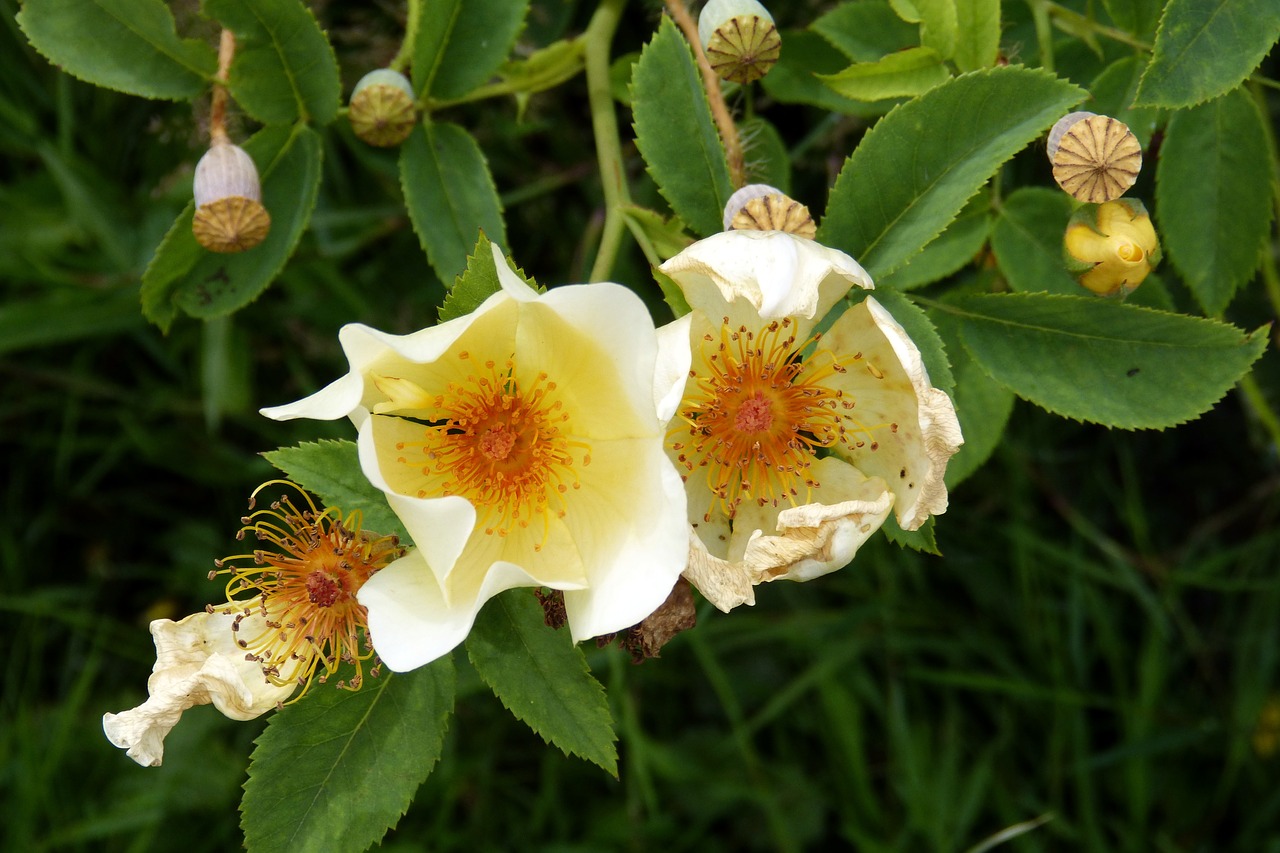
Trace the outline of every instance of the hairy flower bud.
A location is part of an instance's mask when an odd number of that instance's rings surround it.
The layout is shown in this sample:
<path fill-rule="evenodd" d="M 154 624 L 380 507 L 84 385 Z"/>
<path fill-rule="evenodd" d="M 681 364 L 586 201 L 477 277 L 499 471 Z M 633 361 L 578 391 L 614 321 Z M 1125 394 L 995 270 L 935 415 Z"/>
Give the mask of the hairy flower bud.
<path fill-rule="evenodd" d="M 366 143 L 380 147 L 396 147 L 409 136 L 417 122 L 417 114 L 412 86 L 402 73 L 388 68 L 371 71 L 357 83 L 350 100 L 348 116 L 355 134 Z"/>
<path fill-rule="evenodd" d="M 1097 204 L 1118 198 L 1131 188 L 1136 180 L 1142 165 L 1141 146 L 1126 124 L 1108 116 L 1081 111 L 1071 113 L 1059 120 L 1050 131 L 1048 142 L 1048 156 L 1053 165 L 1053 176 L 1062 189 L 1080 201 Z"/>
<path fill-rule="evenodd" d="M 721 78 L 740 84 L 746 84 L 762 78 L 779 59 L 781 38 L 769 12 L 757 0 L 710 0 L 700 14 L 698 26 L 700 39 L 710 64 Z"/>
<path fill-rule="evenodd" d="M 1161 250 L 1149 215 L 1141 201 L 1130 199 L 1122 199 L 1097 205 L 1086 205 L 1074 214 L 1064 234 L 1064 259 L 1069 269 L 1077 274 L 1080 284 L 1095 294 L 1106 296 L 1123 296 L 1136 289 L 1161 259 Z"/>
<path fill-rule="evenodd" d="M 261 202 L 261 190 L 257 171 L 252 159 L 242 148 L 221 140 L 215 143 L 196 165 L 194 181 L 194 197 L 196 209 L 192 225 L 193 234 L 201 245 L 211 251 L 226 253 L 241 252 L 255 247 L 265 239 L 270 229 L 270 216 Z"/>

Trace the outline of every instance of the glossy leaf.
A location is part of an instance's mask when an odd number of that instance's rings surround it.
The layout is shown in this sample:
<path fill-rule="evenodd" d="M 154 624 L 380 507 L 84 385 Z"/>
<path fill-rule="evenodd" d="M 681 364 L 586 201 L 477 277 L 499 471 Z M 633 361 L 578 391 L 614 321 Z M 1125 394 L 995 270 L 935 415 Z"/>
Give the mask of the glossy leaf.
<path fill-rule="evenodd" d="M 177 36 L 174 19 L 167 5 L 159 0 L 25 0 L 15 19 L 37 51 L 65 72 L 95 85 L 149 98 L 178 100 L 197 96 L 212 79 L 218 63 L 212 46 L 194 39 L 182 39 Z"/>
<path fill-rule="evenodd" d="M 943 230 L 1002 163 L 1050 127 L 1059 117 L 1084 98 L 1083 90 L 1044 71 L 1010 66 L 975 72 L 958 77 L 891 111 L 867 133 L 843 166 L 832 191 L 818 240 L 855 256 L 874 278 L 886 275 L 911 258 Z"/>
<path fill-rule="evenodd" d="M 1168 0 L 1156 34 L 1152 58 L 1142 79 L 1137 98 L 1137 105 L 1176 108 L 1198 104 L 1232 90 L 1251 73 L 1280 37 L 1280 4 L 1272 0 Z"/>
<path fill-rule="evenodd" d="M 489 297 L 501 289 L 491 243 L 482 231 L 472 254 L 468 257 L 465 271 L 459 276 L 450 289 L 439 311 L 439 321 L 443 322 L 460 317 L 475 310 Z M 532 287 L 541 291 L 537 284 L 517 268 L 514 272 Z"/>
<path fill-rule="evenodd" d="M 1001 30 L 1000 0 L 955 0 L 957 23 L 957 40 L 953 58 L 960 71 L 970 71 L 995 65 L 998 56 Z"/>
<path fill-rule="evenodd" d="M 544 612 L 530 589 L 514 589 L 501 594 L 484 605 L 466 642 L 467 654 L 481 677 L 507 709 L 547 741 L 565 751 L 594 763 L 617 776 L 617 758 L 613 722 L 603 688 L 591 674 L 582 651 L 572 644 L 567 629 L 555 630 L 544 624 Z"/>
<path fill-rule="evenodd" d="M 921 45 L 932 49 L 948 60 L 954 57 L 960 33 L 957 12 L 957 0 L 911 0 L 919 15 Z"/>
<path fill-rule="evenodd" d="M 1271 204 L 1272 172 L 1266 128 L 1255 102 L 1241 89 L 1201 106 L 1175 113 L 1168 125 L 1157 172 L 1157 211 L 1164 251 L 1186 281 L 1207 314 L 1218 315 L 1227 307 L 1239 286 L 1247 282 L 1258 266 L 1274 212 Z"/>
<path fill-rule="evenodd" d="M 873 62 L 856 63 L 835 75 L 819 75 L 819 79 L 837 93 L 854 100 L 871 101 L 900 97 L 909 97 L 921 94 L 949 79 L 951 75 L 943 59 L 935 50 L 925 47 L 917 47 L 890 54 Z"/>
<path fill-rule="evenodd" d="M 303 699 L 274 714 L 254 750 L 241 808 L 246 847 L 251 851 L 300 850 L 364 850 L 381 839 L 406 811 L 415 793 L 439 759 L 449 716 L 454 706 L 455 681 L 452 660 L 447 656 L 413 672 L 368 679 L 358 692 L 343 691 L 332 684 L 314 684 Z"/>
<path fill-rule="evenodd" d="M 264 127 L 242 146 L 253 157 L 262 179 L 263 202 L 272 217 L 271 230 L 263 244 L 239 254 L 217 254 L 201 248 L 190 231 L 195 203 L 189 204 L 166 235 L 143 276 L 141 295 L 144 315 L 166 331 L 180 309 L 194 317 L 212 317 L 231 313 L 256 298 L 282 269 L 304 231 L 315 205 L 320 178 L 320 138 L 304 124 L 291 127 Z"/>
<path fill-rule="evenodd" d="M 839 4 L 813 22 L 809 28 L 820 34 L 853 61 L 869 63 L 894 52 L 918 45 L 918 28 L 902 20 L 884 0 L 864 0 L 860 2 Z M 786 41 L 787 49 L 791 47 L 790 41 Z"/>
<path fill-rule="evenodd" d="M 334 119 L 340 104 L 341 90 L 337 63 L 333 50 L 312 14 L 299 0 L 204 0 L 204 11 L 236 34 L 236 52 L 229 76 L 229 88 L 238 105 L 263 124 L 286 124 L 302 121 L 325 125 Z"/>
<path fill-rule="evenodd" d="M 466 267 L 468 252 L 475 244 L 478 232 L 483 232 L 489 239 L 505 245 L 506 237 L 501 205 L 485 156 L 475 139 L 462 127 L 450 123 L 431 122 L 417 128 L 401 147 L 400 162 L 401 183 L 411 221 L 432 267 L 442 282 L 451 283 Z"/>
<path fill-rule="evenodd" d="M 959 271 L 974 261 L 987 241 L 990 228 L 990 206 L 987 194 L 979 192 L 965 207 L 957 217 L 939 236 L 926 245 L 922 251 L 896 270 L 876 282 L 878 288 L 907 291 L 938 281 Z"/>
<path fill-rule="evenodd" d="M 395 534 L 407 543 L 409 537 L 398 517 L 390 508 L 384 494 L 370 483 L 360 466 L 356 442 L 344 440 L 319 440 L 263 453 L 264 458 L 302 488 L 318 496 L 325 505 L 340 508 L 345 515 L 355 511 L 361 511 L 363 529 L 382 534 Z"/>
<path fill-rule="evenodd" d="M 955 310 L 964 342 L 973 357 L 991 377 L 1024 399 L 1063 416 L 1125 429 L 1166 428 L 1198 417 L 1218 402 L 1261 354 L 1267 343 L 1265 327 L 1248 335 L 1230 324 L 1158 311 L 1087 296 L 1073 297 L 1039 293 L 973 296 L 958 300 Z"/>
<path fill-rule="evenodd" d="M 871 117 L 878 116 L 886 112 L 890 104 L 859 102 L 838 95 L 820 81 L 816 75 L 837 73 L 847 67 L 849 58 L 823 37 L 809 31 L 788 31 L 782 35 L 786 45 L 775 66 L 760 82 L 769 96 L 780 102 L 805 104 L 844 114 Z M 879 55 L 868 58 L 875 60 Z"/>
<path fill-rule="evenodd" d="M 1044 187 L 1023 187 L 1010 194 L 1004 201 L 992 227 L 991 244 L 1001 271 L 1012 290 L 1020 291 L 1045 291 L 1067 295 L 1083 295 L 1083 289 L 1066 269 L 1063 259 L 1063 237 L 1073 209 L 1072 200 L 1065 192 Z"/>
<path fill-rule="evenodd" d="M 412 56 L 412 82 L 416 94 L 438 100 L 459 98 L 488 81 L 506 60 L 523 25 L 530 0 L 424 0 Z"/>
<path fill-rule="evenodd" d="M 632 76 L 632 102 L 637 145 L 655 182 L 675 213 L 699 235 L 705 236 L 722 230 L 722 210 L 732 192 L 726 158 L 691 51 L 674 24 L 665 16 L 656 35 L 642 51 Z"/>

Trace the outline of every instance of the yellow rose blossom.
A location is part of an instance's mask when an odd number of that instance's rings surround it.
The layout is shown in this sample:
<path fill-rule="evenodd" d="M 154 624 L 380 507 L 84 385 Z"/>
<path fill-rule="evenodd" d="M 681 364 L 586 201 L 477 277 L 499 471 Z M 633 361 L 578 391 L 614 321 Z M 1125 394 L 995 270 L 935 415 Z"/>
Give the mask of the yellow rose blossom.
<path fill-rule="evenodd" d="M 1069 268 L 1078 275 L 1080 284 L 1095 294 L 1107 296 L 1127 294 L 1138 287 L 1160 260 L 1161 254 L 1157 237 L 1149 216 L 1141 202 L 1127 198 L 1096 205 L 1087 205 L 1074 215 L 1064 235 L 1064 255 Z"/>
<path fill-rule="evenodd" d="M 482 603 L 505 589 L 525 585 L 563 590 L 568 621 L 574 641 L 619 631 L 638 623 L 666 599 L 687 561 L 685 498 L 679 476 L 662 450 L 666 427 L 679 398 L 678 376 L 688 369 L 688 353 L 666 353 L 664 385 L 657 385 L 658 336 L 645 306 L 630 290 L 609 282 L 556 288 L 540 295 L 519 279 L 496 248 L 494 258 L 501 289 L 468 315 L 400 337 L 357 325 L 344 327 L 339 336 L 352 368 L 347 375 L 303 401 L 263 411 L 269 418 L 350 418 L 357 428 L 360 459 L 365 475 L 384 492 L 417 548 L 375 576 L 360 591 L 375 650 L 390 669 L 404 672 L 449 653 L 467 634 Z"/>
<path fill-rule="evenodd" d="M 904 529 L 913 530 L 946 508 L 945 466 L 962 441 L 951 399 L 930 385 L 920 354 L 899 324 L 870 296 L 843 312 L 826 334 L 815 334 L 815 325 L 855 286 L 871 290 L 872 280 L 852 258 L 807 239 L 779 231 L 726 231 L 694 244 L 660 267 L 679 285 L 693 311 L 661 332 L 673 347 L 690 347 L 693 356 L 678 414 L 669 433 L 668 449 L 685 479 L 692 533 L 690 564 L 685 574 L 707 599 L 723 610 L 754 601 L 753 585 L 779 579 L 807 580 L 843 567 L 893 510 Z"/>

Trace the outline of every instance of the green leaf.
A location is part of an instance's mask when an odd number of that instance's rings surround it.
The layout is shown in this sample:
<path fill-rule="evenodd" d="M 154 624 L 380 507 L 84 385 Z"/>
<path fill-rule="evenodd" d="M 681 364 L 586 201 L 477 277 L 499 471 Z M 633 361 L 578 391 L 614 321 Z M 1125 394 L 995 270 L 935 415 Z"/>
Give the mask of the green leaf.
<path fill-rule="evenodd" d="M 666 218 L 654 211 L 634 205 L 626 205 L 621 209 L 629 227 L 634 233 L 638 231 L 651 245 L 660 258 L 664 260 L 677 254 L 693 242 L 693 238 L 685 231 L 682 223 L 677 218 Z"/>
<path fill-rule="evenodd" d="M 1114 62 L 1095 78 L 1089 88 L 1093 99 L 1088 105 L 1089 110 L 1099 114 L 1111 116 L 1127 125 L 1144 148 L 1149 145 L 1161 113 L 1158 109 L 1132 107 L 1142 73 L 1145 67 L 1140 57 L 1132 56 Z"/>
<path fill-rule="evenodd" d="M 960 71 L 970 71 L 995 65 L 998 57 L 1001 29 L 1000 0 L 955 0 L 957 23 L 957 36 L 954 59 Z"/>
<path fill-rule="evenodd" d="M 414 794 L 440 757 L 448 718 L 453 709 L 455 682 L 452 659 L 447 656 L 413 672 L 368 679 L 361 690 L 353 692 L 316 684 L 302 700 L 276 713 L 256 742 L 241 808 L 246 847 L 251 851 L 308 851 L 363 850 L 378 842 L 408 809 Z"/>
<path fill-rule="evenodd" d="M 991 244 L 1001 271 L 1010 287 L 1017 291 L 1044 291 L 1075 296 L 1084 294 L 1082 288 L 1066 269 L 1063 260 L 1063 237 L 1073 209 L 1072 199 L 1064 192 L 1043 187 L 1023 187 L 1015 191 L 1006 198 L 992 227 Z"/>
<path fill-rule="evenodd" d="M 236 34 L 236 52 L 227 83 L 238 105 L 258 121 L 267 124 L 289 124 L 299 121 L 327 124 L 333 120 L 340 105 L 341 87 L 337 63 L 333 50 L 312 14 L 299 0 L 204 0 L 204 11 Z"/>
<path fill-rule="evenodd" d="M 1169 122 L 1157 169 L 1157 204 L 1163 247 L 1207 314 L 1219 315 L 1230 302 L 1238 287 L 1247 282 L 1259 265 L 1269 235 L 1273 209 L 1270 201 L 1273 177 L 1265 124 L 1256 104 L 1244 90 L 1236 90 L 1201 106 L 1175 113 Z"/>
<path fill-rule="evenodd" d="M 1272 0 L 1169 0 L 1157 31 L 1152 58 L 1142 78 L 1136 101 L 1137 105 L 1173 108 L 1195 105 L 1225 93 L 1247 78 L 1280 37 L 1280 4 Z"/>
<path fill-rule="evenodd" d="M 844 114 L 867 117 L 879 116 L 885 112 L 888 105 L 855 101 L 838 95 L 818 80 L 816 75 L 837 73 L 848 65 L 849 58 L 820 35 L 806 31 L 788 31 L 782 34 L 785 45 L 776 65 L 760 82 L 768 95 L 779 102 L 805 104 Z"/>
<path fill-rule="evenodd" d="M 951 75 L 941 56 L 934 50 L 926 47 L 917 47 L 890 54 L 876 61 L 856 63 L 835 75 L 818 75 L 818 79 L 837 93 L 855 100 L 870 101 L 919 95 L 948 80 Z"/>
<path fill-rule="evenodd" d="M 467 654 L 478 673 L 506 708 L 543 738 L 566 752 L 596 764 L 617 777 L 617 758 L 613 722 L 603 688 L 591 674 L 583 653 L 570 642 L 568 631 L 549 628 L 544 621 L 544 612 L 529 589 L 514 589 L 496 596 L 481 610 L 466 641 Z"/>
<path fill-rule="evenodd" d="M 507 58 L 523 25 L 530 0 L 424 0 L 421 20 L 412 55 L 412 82 L 416 93 L 439 101 L 460 98 L 490 79 Z"/>
<path fill-rule="evenodd" d="M 314 208 L 320 180 L 320 139 L 306 124 L 289 127 L 271 126 L 261 130 L 242 146 L 253 158 L 262 178 L 263 202 L 272 217 L 271 231 L 261 245 L 237 254 L 217 254 L 201 248 L 190 231 L 195 203 L 190 203 L 167 233 L 142 278 L 143 314 L 166 331 L 180 309 L 195 317 L 211 317 L 229 314 L 256 298 L 277 275 L 296 246 Z"/>
<path fill-rule="evenodd" d="M 866 0 L 862 2 L 840 4 L 813 22 L 809 28 L 820 34 L 853 61 L 871 62 L 894 52 L 918 45 L 918 28 L 904 21 L 882 0 Z M 786 40 L 787 50 L 792 50 L 791 42 Z"/>
<path fill-rule="evenodd" d="M 957 7 L 957 0 L 912 0 L 913 4 L 920 16 L 920 41 L 922 46 L 934 49 L 944 58 L 950 59 L 955 56 L 959 34 Z"/>
<path fill-rule="evenodd" d="M 492 240 L 505 246 L 506 236 L 501 204 L 485 156 L 474 138 L 462 127 L 449 123 L 429 122 L 417 128 L 401 147 L 400 162 L 401 182 L 410 218 L 431 265 L 442 282 L 451 283 L 466 267 L 468 250 L 475 244 L 477 233 L 482 231 Z"/>
<path fill-rule="evenodd" d="M 892 273 L 876 282 L 878 288 L 905 291 L 931 284 L 955 273 L 973 262 L 987 240 L 990 227 L 990 202 L 987 194 L 979 193 L 972 198 L 953 222 L 935 239 L 928 243 L 922 251 Z"/>
<path fill-rule="evenodd" d="M 632 81 L 632 102 L 637 145 L 654 180 L 676 214 L 702 237 L 722 230 L 723 208 L 732 192 L 726 158 L 691 51 L 674 24 L 665 16 L 656 35 L 644 48 L 634 70 Z"/>
<path fill-rule="evenodd" d="M 1162 0 L 1103 0 L 1103 3 L 1112 19 L 1118 27 L 1138 37 L 1143 37 L 1154 31 L 1162 4 Z"/>
<path fill-rule="evenodd" d="M 439 311 L 439 321 L 444 322 L 462 316 L 478 308 L 487 298 L 501 289 L 490 241 L 482 231 L 474 250 L 467 260 L 466 269 L 456 280 L 446 297 Z M 533 279 L 525 275 L 521 269 L 514 269 L 515 274 L 536 290 L 543 291 Z"/>
<path fill-rule="evenodd" d="M 263 453 L 264 458 L 302 488 L 318 496 L 325 505 L 339 508 L 345 514 L 361 511 L 363 529 L 384 535 L 393 534 L 407 542 L 410 538 L 399 519 L 391 509 L 383 492 L 371 484 L 361 468 L 356 444 L 350 440 L 325 440 L 308 442 Z"/>
<path fill-rule="evenodd" d="M 874 278 L 886 275 L 911 258 L 939 234 L 1002 163 L 1048 128 L 1084 96 L 1082 89 L 1043 71 L 1011 66 L 964 74 L 891 111 L 872 128 L 844 164 L 834 186 L 818 236 L 819 241 L 843 250 L 858 259 Z"/>
<path fill-rule="evenodd" d="M 942 556 L 936 541 L 934 518 L 930 516 L 921 527 L 914 531 L 905 531 L 899 525 L 894 514 L 890 513 L 881 528 L 888 539 L 900 547 L 936 556 Z"/>
<path fill-rule="evenodd" d="M 1267 346 L 1266 326 L 1248 335 L 1227 323 L 1162 312 L 1087 296 L 1073 297 L 1039 293 L 987 295 L 960 299 L 954 312 L 960 321 L 963 340 L 970 353 L 993 378 L 1024 399 L 1063 416 L 1125 429 L 1161 429 L 1193 419 L 1212 407 L 1249 368 Z"/>
<path fill-rule="evenodd" d="M 208 84 L 218 68 L 214 48 L 195 39 L 180 39 L 177 35 L 174 19 L 167 5 L 159 0 L 26 0 L 15 18 L 35 50 L 65 72 L 95 85 L 149 98 L 177 100 L 196 97 Z"/>

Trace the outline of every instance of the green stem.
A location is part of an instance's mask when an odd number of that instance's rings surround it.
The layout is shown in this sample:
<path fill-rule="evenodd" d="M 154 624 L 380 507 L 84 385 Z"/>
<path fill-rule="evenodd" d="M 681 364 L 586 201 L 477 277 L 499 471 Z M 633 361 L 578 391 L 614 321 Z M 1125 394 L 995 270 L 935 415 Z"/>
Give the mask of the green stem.
<path fill-rule="evenodd" d="M 1152 46 L 1136 38 L 1132 35 L 1122 30 L 1099 23 L 1092 18 L 1069 9 L 1051 0 L 1047 0 L 1044 4 L 1045 11 L 1070 23 L 1071 27 L 1067 32 L 1074 34 L 1082 30 L 1094 33 L 1148 53 L 1152 50 Z"/>
<path fill-rule="evenodd" d="M 417 39 L 417 33 L 420 25 L 423 0 L 408 0 L 407 16 L 404 39 L 398 52 L 389 65 L 392 70 L 403 72 L 406 66 L 410 64 L 412 57 L 412 49 Z"/>
<path fill-rule="evenodd" d="M 1040 56 L 1040 65 L 1050 72 L 1054 72 L 1054 61 L 1052 27 L 1049 17 L 1047 5 L 1043 0 L 1027 0 L 1029 8 L 1032 14 Z"/>
<path fill-rule="evenodd" d="M 1238 386 L 1243 395 L 1264 429 L 1268 433 L 1271 443 L 1275 448 L 1280 449 L 1280 419 L 1273 410 L 1257 382 L 1252 371 L 1239 380 Z"/>
<path fill-rule="evenodd" d="M 602 0 L 592 18 L 584 35 L 586 43 L 584 57 L 590 107 L 605 205 L 605 218 L 598 250 L 589 277 L 589 281 L 602 281 L 608 278 L 618 254 L 626 224 L 623 206 L 630 202 L 609 77 L 611 42 L 627 0 Z"/>

